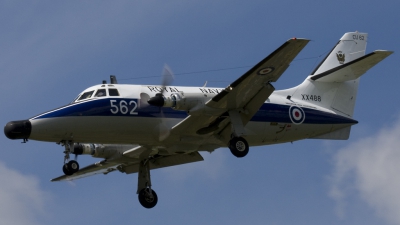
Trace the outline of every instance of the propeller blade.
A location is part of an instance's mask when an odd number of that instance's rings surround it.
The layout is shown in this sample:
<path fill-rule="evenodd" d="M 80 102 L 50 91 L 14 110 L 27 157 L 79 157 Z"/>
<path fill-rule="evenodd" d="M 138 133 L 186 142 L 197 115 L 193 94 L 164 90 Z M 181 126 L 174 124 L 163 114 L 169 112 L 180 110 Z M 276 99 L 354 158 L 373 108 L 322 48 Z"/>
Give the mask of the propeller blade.
<path fill-rule="evenodd" d="M 152 97 L 147 100 L 147 103 L 153 106 L 156 106 L 160 107 L 164 106 L 164 93 L 166 90 L 166 86 L 170 85 L 174 79 L 174 76 L 172 71 L 168 65 L 166 64 L 164 64 L 163 70 L 162 74 L 161 89 L 160 93 L 157 93 L 156 96 Z"/>
<path fill-rule="evenodd" d="M 161 81 L 162 87 L 162 95 L 165 91 L 165 87 L 170 85 L 174 79 L 174 76 L 172 71 L 168 65 L 166 64 L 164 64 L 162 75 L 162 83 Z"/>
<path fill-rule="evenodd" d="M 170 134 L 170 129 L 168 127 L 167 123 L 165 121 L 166 117 L 165 119 L 164 113 L 162 108 L 160 108 L 161 119 L 161 123 L 159 125 L 159 141 L 162 141 L 166 139 Z"/>

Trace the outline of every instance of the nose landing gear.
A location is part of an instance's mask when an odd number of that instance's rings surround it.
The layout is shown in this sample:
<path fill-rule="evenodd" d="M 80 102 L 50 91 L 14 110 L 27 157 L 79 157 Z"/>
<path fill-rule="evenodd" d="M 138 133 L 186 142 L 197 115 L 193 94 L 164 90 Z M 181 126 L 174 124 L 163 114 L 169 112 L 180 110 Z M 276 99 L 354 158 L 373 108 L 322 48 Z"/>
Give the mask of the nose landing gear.
<path fill-rule="evenodd" d="M 69 163 L 65 163 L 64 161 L 64 164 L 62 168 L 63 171 L 65 175 L 69 175 L 68 176 L 73 174 L 78 171 L 79 171 L 79 166 L 78 162 L 74 160 L 70 160 L 70 161 L 67 162 Z"/>
<path fill-rule="evenodd" d="M 64 160 L 64 164 L 62 168 L 64 174 L 69 176 L 74 174 L 75 172 L 79 171 L 79 163 L 75 160 L 70 160 L 70 153 L 73 153 L 73 149 L 74 143 L 71 141 L 63 141 L 62 143 L 65 147 L 64 155 L 65 153 Z"/>

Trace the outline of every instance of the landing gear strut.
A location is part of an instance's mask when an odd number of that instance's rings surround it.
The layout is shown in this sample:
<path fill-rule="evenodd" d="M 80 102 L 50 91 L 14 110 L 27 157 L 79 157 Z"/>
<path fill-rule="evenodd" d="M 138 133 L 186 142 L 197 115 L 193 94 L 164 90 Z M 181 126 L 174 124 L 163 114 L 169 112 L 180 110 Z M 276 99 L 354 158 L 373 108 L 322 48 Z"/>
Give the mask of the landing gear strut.
<path fill-rule="evenodd" d="M 157 204 L 158 200 L 158 199 L 157 195 L 155 191 L 151 189 L 150 168 L 150 164 L 148 160 L 142 160 L 140 164 L 138 176 L 138 187 L 137 192 L 139 201 L 142 206 L 146 208 L 152 208 Z"/>
<path fill-rule="evenodd" d="M 229 144 L 229 148 L 232 154 L 237 157 L 239 158 L 243 157 L 247 155 L 249 151 L 249 146 L 247 142 L 244 138 L 240 137 L 234 137 L 230 140 Z"/>
<path fill-rule="evenodd" d="M 73 146 L 74 146 L 73 142 L 69 141 L 68 142 L 64 141 L 63 144 L 65 147 L 64 155 L 65 153 L 64 160 L 64 164 L 62 168 L 64 174 L 69 176 L 73 174 L 78 171 L 79 171 L 79 165 L 77 161 L 75 160 L 70 160 L 70 153 L 74 152 L 73 151 Z"/>

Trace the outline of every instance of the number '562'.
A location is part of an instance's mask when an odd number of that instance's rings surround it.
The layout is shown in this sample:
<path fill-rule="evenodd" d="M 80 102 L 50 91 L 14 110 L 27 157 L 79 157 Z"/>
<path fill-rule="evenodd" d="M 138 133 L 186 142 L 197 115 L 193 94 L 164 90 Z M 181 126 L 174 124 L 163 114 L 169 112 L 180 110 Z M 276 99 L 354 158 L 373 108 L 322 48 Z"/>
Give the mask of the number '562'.
<path fill-rule="evenodd" d="M 129 113 L 131 115 L 136 115 L 139 113 L 134 111 L 137 109 L 137 103 L 133 100 L 129 101 L 129 105 L 125 100 L 120 100 L 118 104 L 118 100 L 110 100 L 110 104 L 111 108 L 110 111 L 114 114 L 120 113 L 125 114 Z M 133 105 L 133 108 L 130 106 Z"/>

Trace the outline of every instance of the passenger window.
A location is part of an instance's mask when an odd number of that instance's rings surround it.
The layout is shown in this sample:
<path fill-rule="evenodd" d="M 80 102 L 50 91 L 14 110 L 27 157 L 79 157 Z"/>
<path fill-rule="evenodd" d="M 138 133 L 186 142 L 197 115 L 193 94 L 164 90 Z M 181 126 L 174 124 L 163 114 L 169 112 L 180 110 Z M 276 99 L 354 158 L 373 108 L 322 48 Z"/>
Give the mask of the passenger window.
<path fill-rule="evenodd" d="M 97 90 L 97 91 L 95 95 L 95 97 L 105 97 L 106 95 L 106 90 L 104 89 L 101 89 Z"/>
<path fill-rule="evenodd" d="M 109 95 L 110 96 L 119 96 L 119 93 L 117 89 L 110 89 L 112 88 L 108 89 Z"/>
<path fill-rule="evenodd" d="M 91 97 L 94 91 L 89 91 L 91 92 L 86 92 L 83 94 L 81 96 L 78 100 L 80 100 L 87 99 Z"/>

